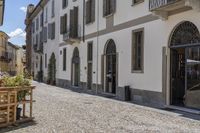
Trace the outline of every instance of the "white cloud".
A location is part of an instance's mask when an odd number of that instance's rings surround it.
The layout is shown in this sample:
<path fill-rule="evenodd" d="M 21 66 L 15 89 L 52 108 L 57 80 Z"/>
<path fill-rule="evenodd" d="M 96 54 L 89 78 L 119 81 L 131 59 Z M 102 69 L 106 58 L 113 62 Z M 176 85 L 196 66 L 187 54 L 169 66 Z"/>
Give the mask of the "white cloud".
<path fill-rule="evenodd" d="M 25 37 L 26 36 L 26 32 L 24 32 L 21 28 L 17 28 L 16 30 L 11 32 L 8 34 L 11 38 L 18 37 Z"/>
<path fill-rule="evenodd" d="M 26 13 L 27 9 L 27 7 L 20 7 L 20 11 L 21 10 Z"/>
<path fill-rule="evenodd" d="M 23 37 L 26 37 L 26 32 L 24 32 L 19 36 Z"/>

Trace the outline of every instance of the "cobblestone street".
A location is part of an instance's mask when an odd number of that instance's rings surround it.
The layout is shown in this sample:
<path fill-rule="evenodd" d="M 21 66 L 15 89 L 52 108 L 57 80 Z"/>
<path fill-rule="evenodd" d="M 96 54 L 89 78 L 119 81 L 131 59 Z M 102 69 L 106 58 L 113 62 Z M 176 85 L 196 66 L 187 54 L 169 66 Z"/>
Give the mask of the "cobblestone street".
<path fill-rule="evenodd" d="M 34 112 L 35 122 L 24 125 L 19 128 L 11 127 L 6 129 L 0 130 L 1 133 L 7 132 L 14 133 L 97 133 L 130 133 L 135 132 L 139 133 L 172 132 L 176 132 L 186 133 L 193 132 L 200 133 L 200 121 L 195 120 L 184 117 L 177 113 L 169 112 L 161 110 L 154 109 L 133 104 L 105 98 L 82 93 L 74 92 L 73 91 L 61 88 L 49 86 L 44 84 L 34 83 L 38 87 L 34 92 L 34 99 L 37 101 L 34 104 Z"/>

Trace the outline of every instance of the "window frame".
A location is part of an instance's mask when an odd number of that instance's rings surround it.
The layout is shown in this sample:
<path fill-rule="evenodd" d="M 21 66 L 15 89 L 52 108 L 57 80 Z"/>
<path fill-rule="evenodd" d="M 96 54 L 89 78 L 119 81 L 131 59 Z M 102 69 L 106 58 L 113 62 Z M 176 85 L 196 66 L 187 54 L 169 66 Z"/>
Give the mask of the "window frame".
<path fill-rule="evenodd" d="M 131 46 L 132 44 L 131 53 L 131 72 L 134 73 L 144 73 L 144 36 L 145 38 L 144 33 L 144 28 L 138 28 L 140 29 L 133 30 L 132 33 L 132 42 Z M 141 60 L 141 66 L 140 70 L 136 70 L 135 68 L 135 64 L 136 64 L 135 58 L 136 58 L 138 57 L 134 57 L 134 54 L 135 50 L 134 52 L 135 48 L 134 50 L 135 46 L 134 47 L 135 43 L 134 41 L 137 41 L 133 38 L 136 38 L 133 36 L 136 36 L 136 33 L 142 32 L 142 37 L 141 44 L 140 48 L 141 46 L 141 58 L 140 56 Z"/>
<path fill-rule="evenodd" d="M 68 0 L 62 0 L 62 9 L 64 9 L 68 7 Z"/>
<path fill-rule="evenodd" d="M 89 62 L 93 62 L 93 51 L 95 50 L 93 48 L 94 44 L 93 46 L 93 41 L 89 41 L 87 44 L 87 61 Z M 90 48 L 91 48 L 91 49 L 90 50 Z"/>
<path fill-rule="evenodd" d="M 144 2 L 144 0 L 139 0 L 137 3 L 136 0 L 132 0 L 132 6 L 134 6 Z"/>

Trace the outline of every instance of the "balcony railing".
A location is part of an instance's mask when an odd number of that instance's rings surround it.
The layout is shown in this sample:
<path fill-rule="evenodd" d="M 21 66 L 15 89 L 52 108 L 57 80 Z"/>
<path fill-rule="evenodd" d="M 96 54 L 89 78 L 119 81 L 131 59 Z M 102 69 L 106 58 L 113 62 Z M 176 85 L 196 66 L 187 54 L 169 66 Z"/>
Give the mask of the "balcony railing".
<path fill-rule="evenodd" d="M 38 45 L 36 44 L 35 45 L 34 43 L 33 48 L 36 53 Z"/>
<path fill-rule="evenodd" d="M 157 9 L 161 7 L 169 5 L 176 2 L 180 1 L 182 0 L 149 0 L 149 7 L 150 11 Z"/>
<path fill-rule="evenodd" d="M 34 50 L 34 52 L 39 53 L 43 53 L 43 43 L 38 46 L 37 44 L 34 44 L 33 48 Z"/>
<path fill-rule="evenodd" d="M 67 42 L 68 44 L 72 44 L 76 42 L 79 43 L 81 39 L 81 26 L 78 26 L 77 29 L 69 29 L 72 27 L 68 27 L 68 31 L 67 32 L 63 34 L 63 41 Z"/>

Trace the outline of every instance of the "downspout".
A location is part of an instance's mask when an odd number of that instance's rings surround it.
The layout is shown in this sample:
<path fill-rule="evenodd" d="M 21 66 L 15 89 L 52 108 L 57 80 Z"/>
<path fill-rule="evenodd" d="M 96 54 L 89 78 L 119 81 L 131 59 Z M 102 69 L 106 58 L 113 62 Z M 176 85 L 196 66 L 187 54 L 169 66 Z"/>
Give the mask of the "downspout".
<path fill-rule="evenodd" d="M 82 38 L 84 43 L 85 41 L 85 0 L 83 0 L 83 37 Z"/>
<path fill-rule="evenodd" d="M 99 66 L 98 68 L 99 62 L 99 58 L 98 60 L 99 52 L 99 0 L 96 1 L 98 1 L 97 6 L 97 57 L 96 70 L 96 95 L 98 92 L 98 80 L 99 72 L 98 70 Z"/>

